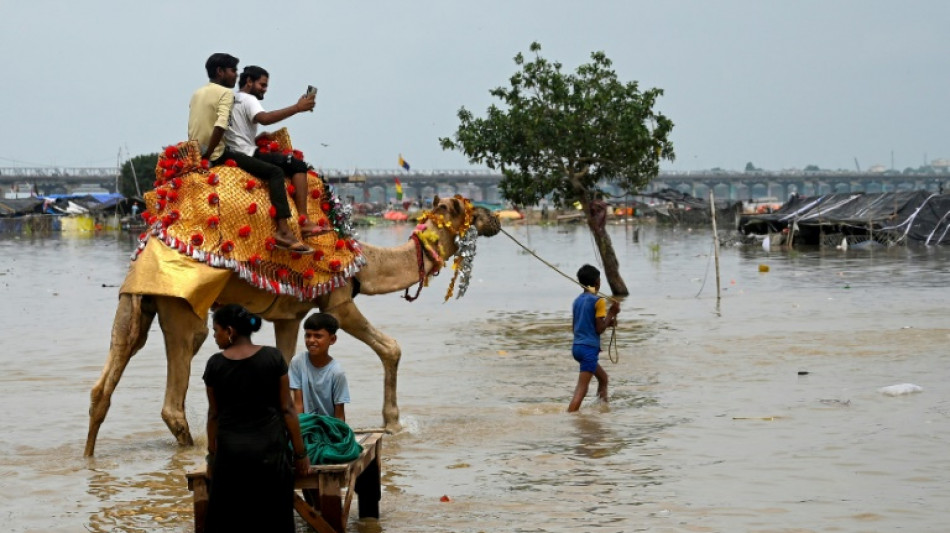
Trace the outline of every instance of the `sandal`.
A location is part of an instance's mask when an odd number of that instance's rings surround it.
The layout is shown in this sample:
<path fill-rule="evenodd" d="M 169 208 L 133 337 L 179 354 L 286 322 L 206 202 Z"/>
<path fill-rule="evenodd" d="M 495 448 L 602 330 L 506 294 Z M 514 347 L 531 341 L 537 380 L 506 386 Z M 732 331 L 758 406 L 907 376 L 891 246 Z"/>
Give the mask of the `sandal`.
<path fill-rule="evenodd" d="M 278 249 L 304 254 L 312 253 L 314 250 L 305 244 L 299 241 L 294 241 L 292 242 L 276 239 L 275 247 Z"/>

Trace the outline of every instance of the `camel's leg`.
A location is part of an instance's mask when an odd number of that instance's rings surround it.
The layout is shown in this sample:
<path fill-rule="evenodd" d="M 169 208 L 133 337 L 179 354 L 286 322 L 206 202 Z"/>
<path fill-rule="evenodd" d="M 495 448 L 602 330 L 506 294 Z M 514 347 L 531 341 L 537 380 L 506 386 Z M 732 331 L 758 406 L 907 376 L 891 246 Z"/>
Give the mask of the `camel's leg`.
<path fill-rule="evenodd" d="M 130 359 L 146 343 L 148 331 L 156 312 L 152 300 L 136 294 L 120 294 L 112 331 L 109 354 L 99 379 L 92 389 L 89 413 L 90 419 L 84 455 L 88 457 L 93 455 L 98 433 L 111 404 L 111 397 Z"/>
<path fill-rule="evenodd" d="M 187 301 L 181 298 L 165 297 L 156 297 L 160 325 L 165 339 L 167 362 L 167 378 L 165 399 L 162 410 L 162 417 L 180 445 L 192 445 L 193 441 L 185 415 L 184 407 L 190 376 L 191 361 L 208 335 L 207 324 L 196 315 Z"/>
<path fill-rule="evenodd" d="M 277 319 L 273 320 L 273 324 L 277 346 L 282 353 L 286 362 L 289 363 L 293 356 L 295 355 L 302 317 L 298 317 L 294 319 Z"/>
<path fill-rule="evenodd" d="M 347 302 L 332 305 L 332 299 L 329 312 L 337 317 L 343 330 L 369 346 L 380 358 L 384 371 L 384 399 L 382 412 L 384 424 L 387 430 L 395 432 L 400 430 L 399 413 L 397 402 L 397 374 L 398 366 L 401 356 L 401 349 L 396 341 L 375 328 L 362 314 L 351 300 Z"/>

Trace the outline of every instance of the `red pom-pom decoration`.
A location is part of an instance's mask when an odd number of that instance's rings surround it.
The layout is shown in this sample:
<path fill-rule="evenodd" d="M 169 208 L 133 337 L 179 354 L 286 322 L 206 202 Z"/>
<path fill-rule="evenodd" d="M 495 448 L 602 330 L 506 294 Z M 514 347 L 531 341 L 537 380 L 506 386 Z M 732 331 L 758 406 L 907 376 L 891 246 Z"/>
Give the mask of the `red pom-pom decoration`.
<path fill-rule="evenodd" d="M 166 200 L 162 199 L 158 199 L 156 203 L 156 211 L 162 212 L 165 209 L 167 204 Z"/>
<path fill-rule="evenodd" d="M 289 184 L 286 186 L 287 193 L 293 196 L 296 191 L 295 185 Z"/>
<path fill-rule="evenodd" d="M 277 273 L 278 279 L 285 280 L 286 280 L 289 275 L 289 271 L 287 269 L 283 268 L 278 268 Z"/>
<path fill-rule="evenodd" d="M 276 249 L 277 243 L 276 239 L 273 237 L 269 237 L 265 239 L 264 244 L 266 250 L 269 251 L 273 251 Z"/>
<path fill-rule="evenodd" d="M 178 153 L 178 150 L 176 146 L 167 146 L 164 151 L 164 155 L 169 158 L 173 158 L 177 157 Z"/>
<path fill-rule="evenodd" d="M 259 267 L 262 263 L 263 260 L 261 256 L 257 254 L 253 254 L 248 258 L 248 262 L 252 265 L 256 267 Z"/>
<path fill-rule="evenodd" d="M 311 268 L 306 270 L 302 273 L 302 277 L 307 280 L 313 279 L 315 275 L 315 270 Z"/>
<path fill-rule="evenodd" d="M 167 179 L 172 177 L 176 174 L 174 170 L 169 168 L 170 169 L 165 169 L 162 173 L 163 177 Z"/>
<path fill-rule="evenodd" d="M 304 154 L 299 150 L 293 150 L 293 157 L 298 160 L 303 160 L 304 158 Z"/>
<path fill-rule="evenodd" d="M 248 179 L 245 183 L 244 187 L 246 191 L 250 191 L 254 190 L 255 187 L 257 187 L 258 183 L 256 180 L 252 179 Z"/>
<path fill-rule="evenodd" d="M 229 253 L 233 251 L 235 246 L 234 242 L 230 240 L 227 240 L 222 243 L 220 248 L 221 252 L 225 253 Z"/>
<path fill-rule="evenodd" d="M 213 192 L 208 195 L 208 203 L 213 206 L 219 204 L 220 200 L 219 195 Z"/>
<path fill-rule="evenodd" d="M 331 206 L 329 202 L 323 202 L 321 205 L 322 210 L 326 213 L 330 211 Z"/>
<path fill-rule="evenodd" d="M 314 189 L 310 191 L 310 194 L 311 198 L 316 199 L 320 199 L 321 195 L 321 191 L 318 189 Z"/>
<path fill-rule="evenodd" d="M 225 165 L 229 167 L 235 167 L 237 166 L 237 162 L 236 161 L 232 159 L 229 159 L 225 161 Z"/>
<path fill-rule="evenodd" d="M 270 150 L 275 152 L 279 150 L 280 148 L 279 144 L 276 141 L 272 141 L 268 143 L 267 148 Z"/>
<path fill-rule="evenodd" d="M 152 215 L 150 211 L 147 210 L 143 212 L 140 215 L 144 222 L 149 222 L 149 220 L 152 216 Z"/>
<path fill-rule="evenodd" d="M 200 165 L 202 169 L 209 169 L 210 167 L 210 161 L 207 159 L 202 159 Z"/>
<path fill-rule="evenodd" d="M 241 227 L 238 231 L 238 235 L 243 238 L 246 238 L 250 236 L 252 231 L 251 227 L 248 225 L 246 225 Z"/>
<path fill-rule="evenodd" d="M 176 177 L 171 180 L 170 185 L 171 187 L 175 189 L 179 189 L 183 186 L 183 181 L 180 177 Z"/>
<path fill-rule="evenodd" d="M 172 210 L 169 214 L 172 218 L 172 219 L 176 221 L 180 219 L 181 218 L 181 214 L 179 210 Z"/>
<path fill-rule="evenodd" d="M 191 244 L 194 246 L 200 246 L 204 243 L 204 238 L 202 234 L 198 233 L 191 235 Z"/>
<path fill-rule="evenodd" d="M 161 220 L 163 228 L 167 228 L 174 223 L 174 219 L 169 215 L 164 215 Z"/>
<path fill-rule="evenodd" d="M 336 259 L 332 259 L 329 264 L 329 268 L 333 271 L 339 271 L 342 265 L 340 260 Z"/>
<path fill-rule="evenodd" d="M 302 254 L 299 252 L 291 252 L 291 257 L 293 260 L 297 260 L 302 258 Z"/>
<path fill-rule="evenodd" d="M 323 259 L 325 254 L 322 250 L 315 250 L 313 254 L 315 260 L 319 261 Z"/>
<path fill-rule="evenodd" d="M 182 170 L 185 166 L 185 162 L 182 160 L 176 160 L 174 164 L 174 168 L 178 170 Z"/>
<path fill-rule="evenodd" d="M 207 178 L 207 183 L 210 185 L 216 185 L 219 183 L 219 179 L 216 173 L 210 173 Z"/>
<path fill-rule="evenodd" d="M 346 247 L 346 242 L 342 239 L 338 239 L 335 244 L 335 248 L 338 250 L 341 250 Z"/>
<path fill-rule="evenodd" d="M 258 205 L 257 204 L 252 202 L 248 207 L 246 212 L 250 215 L 256 214 L 258 209 Z"/>
<path fill-rule="evenodd" d="M 164 198 L 166 197 L 168 192 L 167 190 L 162 188 L 159 188 L 155 190 L 156 196 L 159 198 Z"/>
<path fill-rule="evenodd" d="M 220 222 L 220 220 L 218 216 L 213 215 L 208 217 L 207 222 L 207 226 L 210 228 L 217 228 Z"/>
<path fill-rule="evenodd" d="M 324 218 L 321 218 L 318 223 L 321 227 L 327 227 L 329 226 L 329 222 L 328 219 Z"/>
<path fill-rule="evenodd" d="M 276 207 L 272 205 L 271 205 L 268 210 L 268 215 L 269 213 L 270 218 L 276 218 L 277 212 Z"/>
<path fill-rule="evenodd" d="M 167 200 L 170 202 L 175 202 L 178 200 L 179 196 L 177 192 L 178 191 L 173 190 L 168 192 L 167 196 Z"/>
<path fill-rule="evenodd" d="M 298 225 L 302 226 L 306 223 L 308 219 L 306 215 L 301 215 L 299 216 L 298 217 Z"/>

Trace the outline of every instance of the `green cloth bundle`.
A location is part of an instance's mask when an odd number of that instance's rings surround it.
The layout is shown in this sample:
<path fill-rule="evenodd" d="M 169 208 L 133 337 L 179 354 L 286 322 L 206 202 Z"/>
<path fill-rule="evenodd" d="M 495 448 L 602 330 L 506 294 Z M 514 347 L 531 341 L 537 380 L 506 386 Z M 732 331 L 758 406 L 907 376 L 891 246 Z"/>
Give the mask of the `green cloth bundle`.
<path fill-rule="evenodd" d="M 345 422 L 336 418 L 312 413 L 298 414 L 301 433 L 309 460 L 313 465 L 326 464 L 337 464 L 349 462 L 359 457 L 362 452 L 362 446 L 358 443 L 352 430 Z"/>

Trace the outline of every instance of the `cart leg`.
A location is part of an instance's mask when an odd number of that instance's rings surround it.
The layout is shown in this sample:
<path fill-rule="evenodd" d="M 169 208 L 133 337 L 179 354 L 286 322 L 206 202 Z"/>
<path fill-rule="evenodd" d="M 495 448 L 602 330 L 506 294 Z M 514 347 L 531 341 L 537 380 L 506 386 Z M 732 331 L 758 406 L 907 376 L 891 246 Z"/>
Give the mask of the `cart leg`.
<path fill-rule="evenodd" d="M 205 529 L 206 518 L 209 499 L 208 485 L 208 481 L 205 476 L 197 477 L 192 480 L 193 488 L 193 502 L 195 518 L 195 533 L 204 533 Z"/>
<path fill-rule="evenodd" d="M 357 479 L 355 489 L 358 496 L 358 512 L 360 518 L 379 518 L 379 502 L 381 498 L 381 482 L 380 455 L 377 448 L 376 457 L 366 468 Z"/>
<path fill-rule="evenodd" d="M 321 475 L 318 483 L 319 491 L 319 495 L 320 513 L 324 520 L 339 533 L 345 532 L 345 520 L 342 514 L 342 497 L 341 476 L 335 475 Z"/>

